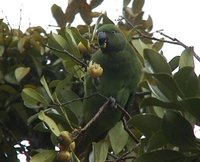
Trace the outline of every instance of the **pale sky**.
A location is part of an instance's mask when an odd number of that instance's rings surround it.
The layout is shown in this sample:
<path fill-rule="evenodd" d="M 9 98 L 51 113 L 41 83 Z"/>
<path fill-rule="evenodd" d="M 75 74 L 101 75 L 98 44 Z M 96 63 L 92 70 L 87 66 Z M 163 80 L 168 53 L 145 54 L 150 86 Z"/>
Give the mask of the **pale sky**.
<path fill-rule="evenodd" d="M 194 46 L 195 52 L 200 56 L 200 25 L 199 21 L 200 9 L 199 11 L 200 1 L 198 0 L 146 0 L 144 6 L 145 16 L 151 15 L 153 19 L 154 25 L 153 31 L 164 29 L 164 33 L 170 36 L 178 39 L 184 43 L 189 46 Z M 13 28 L 17 28 L 19 26 L 20 14 L 20 9 L 22 9 L 22 13 L 21 29 L 26 29 L 31 22 L 31 26 L 38 25 L 43 27 L 44 29 L 53 30 L 53 28 L 47 26 L 50 25 L 57 25 L 52 17 L 50 9 L 54 3 L 60 6 L 65 10 L 67 4 L 67 0 L 42 0 L 38 1 L 28 0 L 7 0 L 3 1 L 0 6 L 0 18 L 5 18 L 6 15 L 10 24 Z M 113 19 L 117 19 L 121 12 L 122 0 L 104 0 L 103 7 L 98 8 L 98 11 L 107 11 L 109 17 Z M 180 55 L 183 49 L 184 48 L 168 44 L 164 46 L 163 50 L 166 57 L 170 60 L 173 56 Z M 200 63 L 196 61 L 196 70 L 199 75 L 200 73 Z"/>

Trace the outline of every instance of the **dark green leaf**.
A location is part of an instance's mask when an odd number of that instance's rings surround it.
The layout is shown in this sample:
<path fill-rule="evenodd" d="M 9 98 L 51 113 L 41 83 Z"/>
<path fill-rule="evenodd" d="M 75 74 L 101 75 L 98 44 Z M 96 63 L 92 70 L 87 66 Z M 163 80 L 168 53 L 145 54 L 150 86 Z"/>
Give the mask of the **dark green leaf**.
<path fill-rule="evenodd" d="M 10 94 L 17 94 L 17 90 L 13 87 L 9 85 L 3 84 L 1 85 L 0 86 L 0 91 L 3 91 Z"/>
<path fill-rule="evenodd" d="M 163 132 L 159 130 L 160 131 L 158 131 L 152 135 L 149 139 L 148 144 L 146 148 L 146 152 L 147 150 L 148 152 L 153 150 L 156 149 L 160 148 L 165 146 L 168 142 L 163 134 Z"/>
<path fill-rule="evenodd" d="M 184 67 L 180 69 L 179 70 L 176 74 L 175 72 L 174 78 L 176 81 L 181 90 L 184 94 L 185 97 L 194 97 L 197 93 L 199 89 L 198 88 L 199 84 L 198 86 L 198 78 L 194 71 L 194 68 L 192 67 L 186 66 L 188 67 Z"/>
<path fill-rule="evenodd" d="M 150 74 L 146 73 L 145 76 L 145 77 L 147 80 L 150 88 L 153 94 L 159 99 L 165 102 L 174 101 L 174 102 L 177 101 L 177 97 L 179 96 L 183 98 L 185 98 L 184 97 L 183 93 L 182 93 L 177 85 L 177 84 L 174 79 L 173 79 L 171 75 L 165 74 L 164 73 Z"/>
<path fill-rule="evenodd" d="M 194 52 L 193 47 L 189 47 L 187 48 L 182 52 L 179 63 L 179 67 L 181 68 L 189 66 L 189 67 L 193 67 L 194 69 L 194 61 L 193 56 L 194 58 Z"/>
<path fill-rule="evenodd" d="M 145 68 L 148 72 L 153 73 L 165 73 L 171 75 L 171 70 L 169 65 L 164 57 L 160 54 L 151 49 L 144 49 L 145 66 Z"/>
<path fill-rule="evenodd" d="M 59 100 L 59 102 L 64 103 L 64 106 L 68 108 L 75 114 L 78 119 L 81 119 L 82 117 L 83 112 L 82 111 L 82 106 L 83 106 L 79 96 L 70 89 L 71 85 L 71 80 L 70 82 L 69 78 L 66 78 L 66 79 L 59 83 L 58 86 L 57 86 L 55 91 L 56 95 Z"/>
<path fill-rule="evenodd" d="M 109 137 L 113 151 L 117 154 L 122 151 L 122 150 L 126 144 L 128 140 L 129 135 L 128 134 L 124 129 L 123 123 L 122 122 L 118 122 L 109 132 L 108 135 L 109 133 Z"/>
<path fill-rule="evenodd" d="M 151 114 L 139 114 L 134 116 L 128 121 L 128 125 L 131 126 L 133 126 L 137 128 L 139 130 L 147 137 L 149 137 L 159 130 L 160 130 L 161 124 L 161 119 L 155 115 Z"/>
<path fill-rule="evenodd" d="M 197 119 L 198 119 L 199 122 L 200 120 L 200 111 L 199 107 L 200 103 L 200 98 L 190 98 L 188 99 L 184 99 L 186 100 L 180 101 L 180 102 L 185 110 L 187 111 Z"/>
<path fill-rule="evenodd" d="M 196 145 L 196 141 L 191 124 L 183 117 L 178 113 L 174 111 L 167 111 L 164 116 L 162 122 L 162 130 L 164 135 L 169 142 L 174 145 L 180 147 L 190 149 L 195 147 Z"/>
<path fill-rule="evenodd" d="M 185 156 L 179 152 L 170 150 L 157 150 L 159 151 L 155 151 L 143 154 L 138 158 L 133 162 L 183 162 L 185 158 Z"/>
<path fill-rule="evenodd" d="M 164 102 L 156 98 L 152 97 L 147 97 L 149 98 L 146 98 L 142 101 L 141 106 L 141 107 L 150 106 L 157 106 L 169 109 L 180 110 L 181 110 L 181 104 L 170 102 Z"/>
<path fill-rule="evenodd" d="M 176 56 L 171 60 L 170 60 L 169 64 L 173 72 L 177 67 L 178 69 L 179 64 L 180 56 Z"/>

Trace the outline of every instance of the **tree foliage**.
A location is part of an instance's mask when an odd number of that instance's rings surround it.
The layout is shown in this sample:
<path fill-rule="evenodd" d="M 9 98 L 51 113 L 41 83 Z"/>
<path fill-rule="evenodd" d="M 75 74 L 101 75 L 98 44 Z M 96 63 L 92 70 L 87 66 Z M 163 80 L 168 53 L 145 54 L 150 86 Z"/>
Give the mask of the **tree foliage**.
<path fill-rule="evenodd" d="M 81 129 L 82 107 L 82 101 L 88 98 L 83 98 L 84 91 L 83 85 L 87 64 L 91 56 L 98 48 L 95 32 L 99 24 L 114 23 L 107 17 L 106 13 L 101 13 L 94 11 L 104 0 L 93 0 L 89 3 L 83 0 L 74 0 L 69 1 L 65 13 L 59 5 L 54 4 L 51 9 L 53 15 L 58 25 L 57 31 L 48 33 L 40 26 L 30 27 L 24 32 L 19 29 L 13 29 L 1 19 L 0 24 L 0 125 L 1 136 L 0 137 L 0 159 L 4 161 L 17 161 L 17 152 L 22 153 L 27 155 L 27 161 L 31 158 L 31 162 L 36 162 L 56 161 L 60 158 L 65 157 L 65 161 L 78 162 L 85 158 L 83 155 L 78 154 L 76 150 L 84 150 L 84 146 L 78 145 L 78 141 L 81 137 L 83 129 L 87 129 L 87 126 Z M 165 38 L 159 39 L 154 39 L 152 31 L 153 23 L 150 16 L 146 19 L 143 18 L 144 13 L 142 9 L 144 4 L 144 0 L 135 0 L 132 2 L 129 0 L 123 0 L 123 16 L 118 20 L 117 24 L 126 36 L 129 41 L 137 51 L 144 67 L 144 77 L 138 88 L 138 92 L 135 96 L 135 102 L 131 109 L 138 110 L 137 114 L 128 114 L 129 118 L 125 118 L 117 123 L 108 133 L 105 138 L 93 144 L 93 149 L 90 156 L 90 161 L 101 162 L 105 161 L 148 162 L 158 162 L 199 161 L 200 144 L 193 131 L 194 125 L 199 125 L 200 117 L 200 77 L 195 74 L 194 69 L 194 56 L 196 55 L 192 47 L 186 47 L 181 54 L 177 54 L 169 63 L 162 52 L 162 47 L 165 42 Z M 80 14 L 85 24 L 72 27 L 75 15 Z M 67 144 L 60 138 L 60 134 L 64 131 L 68 132 L 67 140 L 72 141 Z M 19 142 L 26 139 L 32 143 L 28 149 Z M 61 151 L 55 151 L 55 146 L 59 147 Z M 18 143 L 18 148 L 12 147 Z"/>

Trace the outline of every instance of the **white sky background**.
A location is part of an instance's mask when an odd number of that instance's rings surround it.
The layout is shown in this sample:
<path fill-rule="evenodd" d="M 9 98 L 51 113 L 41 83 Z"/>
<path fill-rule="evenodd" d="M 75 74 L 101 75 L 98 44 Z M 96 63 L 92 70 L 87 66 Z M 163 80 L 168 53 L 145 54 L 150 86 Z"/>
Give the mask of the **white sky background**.
<path fill-rule="evenodd" d="M 200 4 L 200 0 L 146 0 L 144 7 L 145 15 L 151 15 L 154 23 L 153 31 L 164 29 L 164 33 L 170 36 L 178 39 L 188 46 L 194 46 L 195 52 L 200 56 L 200 24 L 199 20 L 200 12 L 199 8 Z M 50 8 L 54 3 L 60 6 L 65 10 L 67 4 L 67 0 L 42 0 L 38 1 L 30 0 L 1 0 L 0 7 L 0 14 L 0 18 L 5 18 L 6 15 L 10 25 L 14 28 L 18 28 L 20 19 L 20 9 L 22 9 L 21 29 L 25 30 L 31 22 L 31 26 L 41 26 L 45 29 L 51 30 L 55 29 L 47 26 L 50 25 L 56 25 L 56 24 L 51 14 Z M 122 0 L 104 0 L 102 7 L 98 8 L 98 11 L 107 11 L 109 17 L 113 19 L 117 19 L 121 12 Z M 166 57 L 170 59 L 177 55 L 181 54 L 183 48 L 178 46 L 169 44 L 167 46 L 165 43 L 163 50 Z M 196 72 L 200 75 L 200 63 L 196 61 Z M 77 22 L 78 25 L 81 22 Z"/>

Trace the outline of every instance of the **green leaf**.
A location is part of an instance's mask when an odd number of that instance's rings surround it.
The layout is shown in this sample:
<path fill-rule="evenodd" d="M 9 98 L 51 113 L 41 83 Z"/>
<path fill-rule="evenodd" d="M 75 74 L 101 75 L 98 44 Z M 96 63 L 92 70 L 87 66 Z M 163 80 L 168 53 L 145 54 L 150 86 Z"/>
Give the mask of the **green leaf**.
<path fill-rule="evenodd" d="M 157 116 L 152 114 L 148 114 L 144 113 L 145 114 L 139 114 L 132 117 L 128 122 L 128 126 L 133 126 L 137 128 L 139 130 L 147 137 L 149 137 L 159 130 L 160 130 L 161 126 L 161 118 L 157 117 Z"/>
<path fill-rule="evenodd" d="M 54 99 L 49 88 L 45 79 L 43 75 L 40 80 L 41 83 L 46 91 L 52 102 L 54 102 Z"/>
<path fill-rule="evenodd" d="M 157 106 L 169 109 L 180 110 L 181 110 L 181 104 L 170 102 L 165 102 L 153 97 L 150 97 L 146 98 L 142 101 L 141 106 L 141 107 L 150 106 Z"/>
<path fill-rule="evenodd" d="M 55 48 L 59 50 L 68 50 L 66 49 L 68 45 L 65 39 L 60 35 L 53 33 L 51 34 L 50 34 L 48 42 L 49 46 Z M 67 54 L 62 52 L 58 52 L 54 50 L 52 50 L 53 54 L 54 54 L 58 57 L 64 60 L 68 60 L 71 59 Z"/>
<path fill-rule="evenodd" d="M 93 157 L 95 160 L 95 162 L 105 162 L 106 158 L 107 158 L 108 150 L 109 146 L 107 141 L 106 140 L 102 140 L 97 143 L 93 143 Z"/>
<path fill-rule="evenodd" d="M 162 122 L 162 130 L 164 135 L 169 142 L 174 145 L 180 147 L 190 149 L 194 149 L 194 148 L 196 145 L 196 141 L 191 124 L 183 117 L 178 113 L 174 111 L 167 111 L 164 116 Z"/>
<path fill-rule="evenodd" d="M 181 90 L 184 94 L 185 97 L 193 97 L 197 95 L 199 89 L 198 88 L 199 84 L 198 82 L 198 78 L 194 71 L 194 68 L 192 67 L 186 66 L 188 67 L 184 67 L 180 69 L 179 70 L 176 74 L 175 72 L 174 78 L 176 81 Z"/>
<path fill-rule="evenodd" d="M 163 134 L 164 133 L 160 130 L 158 131 L 152 135 L 149 139 L 146 149 L 147 152 L 148 150 L 148 152 L 153 150 L 156 149 L 163 147 L 167 144 L 168 144 L 168 142 Z"/>
<path fill-rule="evenodd" d="M 38 115 L 38 118 L 44 122 L 45 122 L 46 126 L 47 124 L 48 126 L 53 133 L 57 136 L 61 135 L 60 134 L 60 131 L 57 125 L 51 118 L 46 115 L 45 115 L 44 111 L 40 111 Z"/>
<path fill-rule="evenodd" d="M 149 86 L 152 92 L 156 97 L 157 98 L 165 102 L 173 101 L 177 101 L 177 98 L 178 96 L 184 98 L 184 95 L 177 85 L 177 84 L 172 76 L 165 73 L 166 74 L 162 73 L 151 74 L 145 73 L 145 77 L 147 80 Z"/>
<path fill-rule="evenodd" d="M 109 133 L 109 137 L 113 151 L 117 154 L 122 151 L 122 150 L 127 143 L 129 135 L 128 134 L 124 129 L 123 123 L 122 122 L 119 122 L 109 131 L 108 135 Z"/>
<path fill-rule="evenodd" d="M 63 33 L 63 36 L 65 39 L 68 45 L 67 47 L 66 45 L 66 50 L 76 57 L 78 57 L 76 58 L 80 57 L 80 52 L 77 45 L 78 43 L 78 41 L 76 42 L 77 39 L 81 39 L 83 42 L 83 40 L 85 41 L 84 39 L 79 36 L 81 35 L 78 35 L 77 31 L 73 28 L 65 28 L 64 33 L 61 32 L 62 35 Z"/>
<path fill-rule="evenodd" d="M 85 47 L 87 48 L 88 47 L 88 43 L 89 43 L 87 39 L 82 36 L 77 28 L 73 27 L 68 27 L 67 30 L 70 34 L 71 32 L 71 34 L 75 40 L 77 45 L 79 42 L 82 42 Z"/>
<path fill-rule="evenodd" d="M 68 79 L 70 78 L 66 78 L 66 79 L 60 82 L 57 86 L 55 91 L 56 95 L 59 100 L 59 102 L 64 103 L 66 104 L 64 106 L 68 108 L 75 114 L 78 119 L 81 119 L 83 114 L 82 109 L 82 101 L 81 101 L 79 96 L 74 92 L 69 88 L 71 88 L 71 84 L 72 84 L 70 80 Z M 73 101 L 75 102 L 72 102 Z"/>
<path fill-rule="evenodd" d="M 53 150 L 42 150 L 41 152 L 35 155 L 31 158 L 30 162 L 49 162 L 53 161 L 53 160 L 56 156 L 56 152 Z"/>
<path fill-rule="evenodd" d="M 157 150 L 159 151 L 155 151 L 143 154 L 137 158 L 134 162 L 183 162 L 185 158 L 185 156 L 179 152 L 170 150 Z"/>
<path fill-rule="evenodd" d="M 173 72 L 179 65 L 180 56 L 176 56 L 171 60 L 170 60 L 169 64 L 171 69 L 172 69 Z"/>
<path fill-rule="evenodd" d="M 179 63 L 179 67 L 181 68 L 189 66 L 189 67 L 193 67 L 194 69 L 194 58 L 193 60 L 194 52 L 193 47 L 189 47 L 187 48 L 182 52 Z"/>
<path fill-rule="evenodd" d="M 15 76 L 17 81 L 20 82 L 30 71 L 30 67 L 19 67 L 15 69 Z"/>
<path fill-rule="evenodd" d="M 199 107 L 200 103 L 200 98 L 188 98 L 190 99 L 186 99 L 182 101 L 180 101 L 180 102 L 185 110 L 195 117 L 195 118 L 199 120 L 197 121 L 200 121 L 200 111 Z"/>
<path fill-rule="evenodd" d="M 134 0 L 132 4 L 132 8 L 133 14 L 139 14 L 142 10 L 145 0 Z"/>
<path fill-rule="evenodd" d="M 10 71 L 6 74 L 4 78 L 5 80 L 6 81 L 11 84 L 18 85 L 19 85 L 19 83 L 16 78 L 15 76 L 15 72 L 16 71 L 12 70 Z"/>
<path fill-rule="evenodd" d="M 144 49 L 145 66 L 145 68 L 148 72 L 153 73 L 165 73 L 171 75 L 171 70 L 169 65 L 164 57 L 165 56 L 163 56 L 155 51 L 151 49 Z"/>
<path fill-rule="evenodd" d="M 151 31 L 153 27 L 153 21 L 151 16 L 149 15 L 146 21 L 144 21 L 144 24 L 147 31 Z M 165 42 L 159 41 L 161 42 L 156 42 L 156 45 L 154 44 L 156 48 L 153 49 L 156 49 L 158 51 L 161 49 L 164 43 Z"/>
<path fill-rule="evenodd" d="M 51 8 L 51 10 L 52 14 L 58 25 L 58 26 L 63 27 L 66 25 L 66 19 L 65 15 L 62 10 L 61 7 L 55 4 L 53 4 Z"/>
<path fill-rule="evenodd" d="M 24 88 L 22 91 L 21 95 L 23 100 L 24 100 L 24 103 L 27 107 L 34 108 L 46 107 L 50 104 L 48 102 L 44 97 L 38 90 L 30 88 Z"/>
<path fill-rule="evenodd" d="M 6 84 L 2 84 L 1 86 L 0 84 L 0 91 L 2 91 L 12 94 L 17 94 L 17 90 L 12 86 Z"/>

